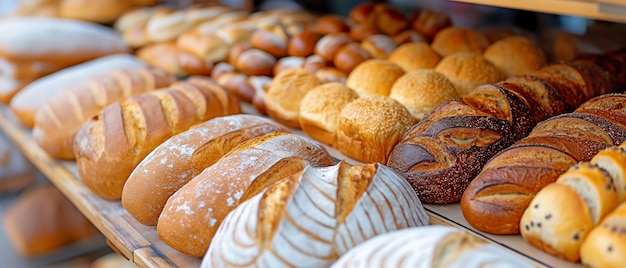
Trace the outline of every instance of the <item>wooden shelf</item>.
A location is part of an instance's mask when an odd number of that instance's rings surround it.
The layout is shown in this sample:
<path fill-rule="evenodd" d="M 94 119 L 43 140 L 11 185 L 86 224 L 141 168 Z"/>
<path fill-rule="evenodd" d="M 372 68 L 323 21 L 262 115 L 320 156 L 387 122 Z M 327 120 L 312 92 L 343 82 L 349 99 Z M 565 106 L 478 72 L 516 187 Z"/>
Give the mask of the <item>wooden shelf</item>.
<path fill-rule="evenodd" d="M 514 9 L 524 10 L 552 14 L 577 16 L 600 20 L 610 21 L 622 23 L 626 23 L 626 3 L 622 0 L 599 0 L 595 1 L 589 0 L 453 0 L 451 1 Z"/>
<path fill-rule="evenodd" d="M 74 161 L 61 161 L 53 159 L 44 151 L 40 148 L 32 138 L 30 130 L 20 125 L 6 106 L 0 105 L 0 129 L 21 149 L 25 156 L 63 192 L 68 198 L 100 231 L 107 238 L 107 242 L 116 252 L 142 267 L 200 267 L 201 259 L 180 253 L 160 240 L 154 227 L 142 225 L 126 212 L 119 201 L 108 201 L 100 198 L 86 188 L 77 176 L 76 165 Z M 583 267 L 551 256 L 529 245 L 518 235 L 501 236 L 485 234 L 474 229 L 463 218 L 459 203 L 448 205 L 425 205 L 431 224 L 451 226 L 466 230 L 478 237 L 494 244 L 517 255 L 538 267 Z M 335 157 L 353 163 L 357 162 L 344 156 L 335 149 L 327 147 L 328 151 Z M 254 108 L 244 105 L 244 112 L 253 113 Z M 296 130 L 296 134 L 305 135 Z"/>

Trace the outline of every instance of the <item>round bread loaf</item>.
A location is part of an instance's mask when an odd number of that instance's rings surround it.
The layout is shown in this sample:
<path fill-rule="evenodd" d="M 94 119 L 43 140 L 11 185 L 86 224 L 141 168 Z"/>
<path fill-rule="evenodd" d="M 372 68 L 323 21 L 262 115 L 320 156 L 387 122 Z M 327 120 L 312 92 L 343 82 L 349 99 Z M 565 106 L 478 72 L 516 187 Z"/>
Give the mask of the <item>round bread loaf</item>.
<path fill-rule="evenodd" d="M 418 32 L 414 30 L 410 29 L 401 32 L 391 37 L 394 42 L 398 45 L 401 45 L 406 43 L 417 42 L 427 42 L 428 40 Z"/>
<path fill-rule="evenodd" d="M 483 55 L 489 61 L 506 77 L 514 75 L 526 74 L 537 70 L 546 64 L 546 58 L 543 52 L 533 41 L 526 37 L 522 36 L 512 36 L 500 40 L 494 43 L 487 48 Z"/>
<path fill-rule="evenodd" d="M 259 29 L 254 32 L 250 38 L 250 42 L 253 47 L 257 48 L 266 52 L 277 58 L 283 57 L 287 55 L 287 36 L 284 32 L 280 32 L 272 31 L 264 29 Z"/>
<path fill-rule="evenodd" d="M 241 53 L 241 55 L 237 58 L 237 62 L 234 66 L 239 70 L 249 75 L 261 75 L 268 76 L 272 74 L 274 65 L 276 64 L 276 58 L 272 55 L 262 50 L 254 48 L 251 48 Z"/>
<path fill-rule="evenodd" d="M 241 55 L 244 52 L 252 48 L 252 45 L 248 42 L 238 42 L 231 47 L 226 59 L 226 63 L 236 66 L 238 63 L 238 59 Z M 218 79 L 213 79 L 216 80 Z"/>
<path fill-rule="evenodd" d="M 352 27 L 351 28 L 349 33 L 349 37 L 357 41 L 361 41 L 365 39 L 369 36 L 378 34 L 382 34 L 375 26 L 364 24 L 359 24 Z"/>
<path fill-rule="evenodd" d="M 459 52 L 468 52 L 483 53 L 490 45 L 489 41 L 485 35 L 475 30 L 455 27 L 447 27 L 436 34 L 431 44 L 433 50 L 443 57 Z"/>
<path fill-rule="evenodd" d="M 503 75 L 500 72 L 493 64 L 488 61 L 479 53 L 467 52 L 460 52 L 444 57 L 437 65 L 435 70 L 446 76 L 453 84 L 459 96 L 465 96 L 476 87 L 482 84 L 495 83 L 504 79 Z"/>
<path fill-rule="evenodd" d="M 268 114 L 277 121 L 291 127 L 296 128 L 300 128 L 299 117 L 299 113 L 301 101 L 308 91 L 322 83 L 312 74 L 301 68 L 291 68 L 281 73 L 273 79 L 264 98 L 265 107 Z"/>
<path fill-rule="evenodd" d="M 388 97 L 382 96 L 370 96 L 357 99 L 347 104 L 341 111 L 337 129 L 338 149 L 344 154 L 357 160 L 369 163 L 376 162 L 385 164 L 391 151 L 394 147 L 402 138 L 405 132 L 414 125 L 416 121 L 405 107 L 397 101 Z"/>
<path fill-rule="evenodd" d="M 346 85 L 356 91 L 361 97 L 368 96 L 388 96 L 391 88 L 398 78 L 405 74 L 404 70 L 397 65 L 387 60 L 377 59 L 371 59 L 363 62 L 355 67 L 346 80 Z"/>
<path fill-rule="evenodd" d="M 396 64 L 401 67 L 406 71 L 410 71 L 420 69 L 434 69 L 442 58 L 425 42 L 413 42 L 401 45 L 390 53 L 388 60 Z"/>
<path fill-rule="evenodd" d="M 315 23 L 313 27 L 313 31 L 322 35 L 330 34 L 340 32 L 348 32 L 350 28 L 347 24 L 344 18 L 342 18 L 336 15 L 326 15 L 318 18 Z"/>
<path fill-rule="evenodd" d="M 435 71 L 423 69 L 408 72 L 402 76 L 396 81 L 391 89 L 389 97 L 395 99 L 407 108 L 414 118 L 421 120 L 438 105 L 448 100 L 459 97 L 452 83 L 443 75 Z"/>
<path fill-rule="evenodd" d="M 328 144 L 336 148 L 337 146 L 337 137 L 336 135 L 340 112 L 347 104 L 358 98 L 358 95 L 351 89 L 341 83 L 331 82 L 316 87 L 309 91 L 302 100 L 300 108 L 300 127 L 307 135 L 323 143 Z"/>

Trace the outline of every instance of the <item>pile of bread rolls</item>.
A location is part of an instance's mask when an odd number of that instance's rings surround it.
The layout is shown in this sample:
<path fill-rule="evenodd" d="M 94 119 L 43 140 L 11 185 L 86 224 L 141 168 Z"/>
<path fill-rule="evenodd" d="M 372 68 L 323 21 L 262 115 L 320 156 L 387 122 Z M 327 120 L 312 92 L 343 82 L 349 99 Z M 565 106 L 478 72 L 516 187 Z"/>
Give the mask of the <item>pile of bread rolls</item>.
<path fill-rule="evenodd" d="M 626 144 L 622 143 L 619 147 L 615 146 L 600 151 L 589 161 L 581 162 L 573 166 L 559 176 L 556 181 L 547 185 L 536 194 L 522 215 L 520 223 L 522 237 L 535 246 L 549 253 L 573 262 L 581 260 L 587 267 L 618 267 L 623 265 L 623 260 L 618 257 L 626 253 L 623 240 L 626 230 L 626 226 L 623 221 L 626 195 L 626 179 L 624 172 L 626 168 L 626 152 L 624 148 Z"/>

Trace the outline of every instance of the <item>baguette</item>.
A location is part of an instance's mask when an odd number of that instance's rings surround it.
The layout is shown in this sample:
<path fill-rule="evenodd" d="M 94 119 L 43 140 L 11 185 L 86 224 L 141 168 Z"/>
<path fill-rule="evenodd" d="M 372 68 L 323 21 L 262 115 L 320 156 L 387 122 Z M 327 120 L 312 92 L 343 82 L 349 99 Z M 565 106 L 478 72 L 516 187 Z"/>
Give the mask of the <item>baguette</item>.
<path fill-rule="evenodd" d="M 152 67 L 148 68 L 142 67 L 134 69 L 118 69 L 102 75 L 96 76 L 66 88 L 54 96 L 42 107 L 38 110 L 34 120 L 33 139 L 49 154 L 53 157 L 63 159 L 73 159 L 74 155 L 72 147 L 74 135 L 88 119 L 97 114 L 105 107 L 111 103 L 121 101 L 131 96 L 166 87 L 175 81 L 175 77 L 164 70 Z"/>
<path fill-rule="evenodd" d="M 162 240 L 172 247 L 184 253 L 201 258 L 207 250 L 216 231 L 225 217 L 242 202 L 252 197 L 277 181 L 302 170 L 308 164 L 315 166 L 326 166 L 334 164 L 334 160 L 320 144 L 307 138 L 291 134 L 277 132 L 264 135 L 247 141 L 234 148 L 217 162 L 199 174 L 172 195 L 168 200 L 157 221 L 157 233 Z"/>
<path fill-rule="evenodd" d="M 289 176 L 248 200 L 229 213 L 217 232 L 212 243 L 203 259 L 202 267 L 214 267 L 256 265 L 266 265 L 272 267 L 290 266 L 311 267 L 328 267 L 340 256 L 352 248 L 372 237 L 396 230 L 428 224 L 428 217 L 417 195 L 405 180 L 382 164 L 371 164 L 352 166 L 342 162 L 331 167 L 319 168 L 308 166 L 301 172 Z"/>
<path fill-rule="evenodd" d="M 172 137 L 157 147 L 141 161 L 130 175 L 124 186 L 122 193 L 122 204 L 128 213 L 144 225 L 156 225 L 159 216 L 168 198 L 191 179 L 213 164 L 234 147 L 249 139 L 273 132 L 289 132 L 286 128 L 259 116 L 240 114 L 213 119 L 197 125 L 186 131 Z"/>
<path fill-rule="evenodd" d="M 83 125 L 76 135 L 73 147 L 79 176 L 88 188 L 101 197 L 110 200 L 120 200 L 124 184 L 133 170 L 145 156 L 160 144 L 170 137 L 188 129 L 193 125 L 217 117 L 227 115 L 225 107 L 240 107 L 229 104 L 223 104 L 217 93 L 228 94 L 225 90 L 215 83 L 210 82 L 205 85 L 188 81 L 180 81 L 173 84 L 169 88 L 133 96 L 121 102 L 117 102 L 105 107 L 99 114 L 93 117 Z M 241 111 L 235 108 L 236 113 Z"/>

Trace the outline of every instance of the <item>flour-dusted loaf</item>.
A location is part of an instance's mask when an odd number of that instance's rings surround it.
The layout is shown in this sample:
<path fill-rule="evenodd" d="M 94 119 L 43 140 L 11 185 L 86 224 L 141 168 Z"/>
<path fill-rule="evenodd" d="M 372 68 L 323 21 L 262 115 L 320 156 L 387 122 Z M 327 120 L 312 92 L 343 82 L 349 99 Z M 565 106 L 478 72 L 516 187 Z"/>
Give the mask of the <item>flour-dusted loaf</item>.
<path fill-rule="evenodd" d="M 239 114 L 215 118 L 197 125 L 186 131 L 172 137 L 157 147 L 140 162 L 130 175 L 123 188 L 121 201 L 125 209 L 136 219 L 143 224 L 150 225 L 156 225 L 158 217 L 170 196 L 199 173 L 214 163 L 236 146 L 249 139 L 273 132 L 289 132 L 286 128 L 265 118 L 253 115 Z"/>
<path fill-rule="evenodd" d="M 88 188 L 103 198 L 111 200 L 120 200 L 124 184 L 135 167 L 144 157 L 160 144 L 172 136 L 187 130 L 194 125 L 212 118 L 240 112 L 238 103 L 232 104 L 233 98 L 224 98 L 232 95 L 216 83 L 209 80 L 204 85 L 191 79 L 174 83 L 169 88 L 133 96 L 121 102 L 117 102 L 105 107 L 101 112 L 85 123 L 76 135 L 73 147 L 79 176 Z M 230 111 L 227 107 L 234 107 Z"/>
<path fill-rule="evenodd" d="M 53 157 L 64 159 L 72 159 L 74 155 L 72 145 L 74 136 L 84 123 L 108 105 L 115 102 L 122 101 L 130 96 L 144 93 L 166 87 L 177 80 L 175 76 L 159 68 L 149 67 L 140 67 L 138 68 L 125 68 L 114 70 L 105 74 L 95 76 L 85 80 L 76 82 L 55 95 L 42 106 L 38 110 L 34 120 L 33 138 L 37 144 Z"/>
<path fill-rule="evenodd" d="M 330 267 L 336 268 L 349 267 L 353 268 L 364 267 L 378 268 L 405 267 L 463 267 L 467 268 L 490 267 L 520 267 L 529 268 L 535 266 L 495 245 L 486 242 L 477 238 L 468 232 L 448 226 L 433 225 L 404 229 L 378 235 L 353 248 L 345 254 Z"/>
<path fill-rule="evenodd" d="M 580 255 L 582 264 L 588 267 L 597 268 L 612 268 L 623 267 L 624 263 L 624 257 L 626 253 L 626 202 L 621 202 L 623 203 L 605 217 L 603 221 L 597 226 L 593 228 L 581 246 Z"/>
<path fill-rule="evenodd" d="M 301 172 L 292 175 L 275 184 L 243 203 L 228 215 L 214 236 L 212 243 L 203 259 L 202 267 L 248 266 L 273 267 L 327 267 L 347 251 L 374 236 L 405 228 L 428 225 L 428 217 L 417 196 L 409 184 L 397 174 L 382 164 L 370 164 L 351 166 L 344 161 L 334 166 L 319 168 L 308 166 Z"/>
<path fill-rule="evenodd" d="M 207 250 L 215 233 L 225 217 L 242 202 L 252 197 L 274 183 L 303 169 L 308 165 L 319 166 L 328 166 L 334 164 L 334 160 L 320 144 L 308 138 L 292 134 L 275 132 L 251 139 L 234 148 L 217 162 L 204 170 L 181 188 L 169 198 L 157 222 L 157 232 L 159 236 L 165 243 L 182 252 L 193 256 L 202 257 Z"/>

